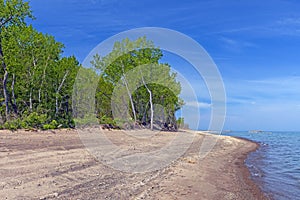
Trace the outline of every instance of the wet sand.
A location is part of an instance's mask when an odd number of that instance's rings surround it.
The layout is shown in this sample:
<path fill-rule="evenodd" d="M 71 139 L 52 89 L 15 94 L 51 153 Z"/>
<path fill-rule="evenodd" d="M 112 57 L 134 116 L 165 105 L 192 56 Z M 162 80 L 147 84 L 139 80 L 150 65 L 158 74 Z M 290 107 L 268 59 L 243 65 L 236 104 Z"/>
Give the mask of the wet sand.
<path fill-rule="evenodd" d="M 250 178 L 250 174 L 244 163 L 248 153 L 258 148 L 258 143 L 226 136 L 216 136 L 201 132 L 193 132 L 195 137 L 189 149 L 179 158 L 166 167 L 151 172 L 139 173 L 131 173 L 119 171 L 103 164 L 90 154 L 82 143 L 78 134 L 75 130 L 58 130 L 54 131 L 33 132 L 21 131 L 16 132 L 0 131 L 0 199 L 104 199 L 210 199 L 214 200 L 225 199 L 267 199 L 254 182 Z M 124 137 L 123 131 L 104 131 L 108 138 L 116 144 L 133 152 L 138 152 L 144 150 L 151 151 L 161 147 L 174 138 L 174 133 L 162 132 L 157 133 L 150 139 L 142 140 L 141 144 L 134 142 L 134 137 Z M 199 150 L 204 138 L 218 138 L 217 145 L 203 158 L 199 159 Z"/>

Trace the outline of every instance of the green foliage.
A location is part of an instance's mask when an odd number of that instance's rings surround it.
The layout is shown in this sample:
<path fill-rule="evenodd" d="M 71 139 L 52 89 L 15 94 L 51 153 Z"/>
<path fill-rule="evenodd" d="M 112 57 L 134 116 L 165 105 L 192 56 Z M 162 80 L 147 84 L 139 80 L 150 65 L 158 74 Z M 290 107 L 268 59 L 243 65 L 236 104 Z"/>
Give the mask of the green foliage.
<path fill-rule="evenodd" d="M 97 119 L 95 115 L 85 115 L 84 117 L 80 118 L 74 118 L 74 121 L 76 125 L 76 127 L 82 127 L 95 125 L 99 124 L 99 120 Z"/>
<path fill-rule="evenodd" d="M 177 120 L 177 126 L 182 129 L 189 129 L 189 125 L 186 123 L 185 122 L 183 117 L 179 117 Z"/>
<path fill-rule="evenodd" d="M 1 0 L 0 3 L 0 28 L 6 27 L 14 25 L 20 26 L 25 25 L 25 20 L 27 17 L 32 18 L 33 18 L 32 12 L 30 9 L 29 3 L 22 0 Z"/>
<path fill-rule="evenodd" d="M 35 128 L 39 129 L 43 127 L 43 126 L 47 121 L 47 115 L 45 114 L 39 114 L 35 112 L 34 112 L 32 113 L 31 113 L 22 120 L 22 128 Z"/>
<path fill-rule="evenodd" d="M 100 121 L 99 119 L 100 124 L 107 124 L 116 125 L 117 124 L 115 120 L 110 117 L 108 117 L 105 115 L 103 115 L 100 119 Z"/>
<path fill-rule="evenodd" d="M 184 118 L 183 117 L 179 117 L 177 120 L 177 124 L 180 128 L 184 126 Z"/>
<path fill-rule="evenodd" d="M 0 129 L 4 129 L 15 130 L 23 128 L 24 129 L 41 129 L 46 130 L 50 129 L 65 128 L 73 127 L 75 126 L 73 118 L 68 121 L 69 120 L 64 120 L 60 119 L 60 122 L 59 122 L 55 120 L 50 121 L 50 124 L 46 122 L 49 121 L 49 116 L 48 118 L 46 114 L 39 114 L 35 112 L 31 113 L 23 118 L 24 119 L 19 118 L 11 120 L 6 122 L 2 125 L 1 124 Z"/>
<path fill-rule="evenodd" d="M 46 130 L 51 129 L 56 129 L 58 126 L 58 122 L 55 120 L 53 120 L 49 123 L 51 124 L 44 124 L 42 128 L 42 129 Z"/>
<path fill-rule="evenodd" d="M 132 118 L 126 119 L 125 119 L 118 118 L 114 119 L 115 124 L 112 124 L 118 126 L 121 128 L 127 129 L 131 129 L 134 125 L 134 120 Z"/>
<path fill-rule="evenodd" d="M 33 17 L 28 3 L 21 0 L 0 0 L 0 75 L 3 85 L 0 89 L 0 112 L 3 122 L 0 127 L 13 130 L 21 128 L 52 129 L 74 127 L 75 123 L 80 126 L 91 125 L 100 123 L 133 127 L 135 122 L 149 122 L 150 113 L 149 99 L 152 94 L 154 104 L 162 105 L 166 123 L 175 123 L 175 112 L 183 105 L 183 101 L 178 97 L 181 90 L 180 84 L 176 80 L 176 74 L 172 73 L 170 65 L 158 63 L 163 55 L 161 50 L 154 46 L 153 42 L 142 37 L 132 41 L 127 38 L 114 44 L 113 50 L 103 58 L 96 54 L 92 62 L 94 69 L 82 68 L 74 56 L 66 57 L 62 56 L 64 45 L 56 41 L 54 37 L 37 31 L 31 26 L 26 25 L 25 20 Z M 119 89 L 122 97 L 116 104 L 123 105 L 125 109 L 119 111 L 129 110 L 130 114 L 124 117 L 120 116 L 114 120 L 112 114 L 112 107 L 113 91 Z M 81 107 L 71 106 L 75 104 L 85 105 Z M 102 72 L 100 76 L 95 70 Z M 95 95 L 96 101 L 90 97 Z M 96 88 L 89 88 L 90 84 Z"/>
<path fill-rule="evenodd" d="M 27 26 L 25 22 L 26 17 L 33 18 L 28 2 L 24 2 L 21 0 L 10 0 L 0 1 L 0 60 L 1 68 L 0 72 L 1 80 L 5 80 L 5 85 L 0 87 L 0 100 L 2 104 L 0 108 L 0 114 L 5 123 L 2 126 L 12 129 L 17 128 L 42 128 L 46 128 L 69 127 L 74 127 L 74 122 L 72 119 L 72 94 L 74 81 L 77 73 L 80 67 L 78 62 L 74 56 L 68 57 L 62 57 L 64 45 L 54 39 L 54 37 L 37 31 L 31 26 Z M 20 119 L 19 121 L 13 120 L 10 116 Z"/>
<path fill-rule="evenodd" d="M 152 103 L 161 105 L 165 108 L 164 112 L 165 117 L 164 122 L 173 124 L 176 124 L 175 117 L 175 112 L 183 105 L 183 101 L 178 97 L 180 93 L 181 89 L 180 83 L 176 81 L 176 74 L 171 72 L 171 67 L 167 64 L 161 64 L 159 61 L 163 55 L 161 50 L 154 46 L 153 42 L 149 41 L 144 36 L 134 41 L 129 40 L 128 38 L 114 44 L 113 51 L 106 56 L 95 55 L 91 64 L 102 72 L 100 78 L 96 93 L 96 113 L 101 120 L 103 116 L 112 118 L 112 101 L 115 108 L 115 112 L 121 120 L 116 124 L 120 125 L 128 123 L 132 125 L 137 121 L 145 123 L 148 123 L 150 119 L 150 92 L 152 96 Z M 124 114 L 124 110 L 130 110 L 130 115 Z M 113 95 L 117 95 L 116 99 Z"/>
<path fill-rule="evenodd" d="M 95 88 L 91 88 L 91 86 L 96 88 L 97 84 L 98 79 L 99 81 L 99 76 L 96 74 L 94 70 L 87 68 L 82 68 L 84 67 L 80 68 L 73 87 L 73 91 L 72 102 L 75 106 L 73 106 L 72 114 L 75 119 L 76 117 L 76 120 L 80 120 L 82 118 L 89 118 L 92 114 L 90 113 L 94 113 L 95 107 L 95 99 L 89 97 L 94 96 L 95 96 Z"/>
<path fill-rule="evenodd" d="M 15 120 L 8 121 L 3 124 L 3 128 L 6 129 L 14 131 L 18 129 L 22 128 L 22 121 L 19 119 L 13 119 Z"/>

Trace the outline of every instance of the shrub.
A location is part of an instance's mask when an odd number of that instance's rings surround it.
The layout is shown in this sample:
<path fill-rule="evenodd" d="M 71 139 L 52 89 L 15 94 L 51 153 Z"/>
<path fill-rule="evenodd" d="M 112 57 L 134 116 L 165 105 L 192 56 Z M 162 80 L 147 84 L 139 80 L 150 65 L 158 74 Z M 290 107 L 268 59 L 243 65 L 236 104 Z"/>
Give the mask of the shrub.
<path fill-rule="evenodd" d="M 46 123 L 47 119 L 47 115 L 45 114 L 39 114 L 41 115 L 37 114 L 39 113 L 33 112 L 31 113 L 22 120 L 22 127 L 25 128 L 42 128 L 45 123 Z"/>
<path fill-rule="evenodd" d="M 3 124 L 3 128 L 5 129 L 14 130 L 12 131 L 22 128 L 21 125 L 21 121 L 20 119 L 16 119 L 14 120 L 8 121 Z"/>
<path fill-rule="evenodd" d="M 179 117 L 176 122 L 178 127 L 181 128 L 185 127 L 184 126 L 184 118 L 183 117 Z"/>
<path fill-rule="evenodd" d="M 58 125 L 58 122 L 55 120 L 53 120 L 49 123 L 51 124 L 44 124 L 42 128 L 45 130 L 52 129 L 56 129 Z"/>
<path fill-rule="evenodd" d="M 99 124 L 98 119 L 94 116 L 96 115 L 92 115 L 91 114 L 87 115 L 82 118 L 75 118 L 74 121 L 76 125 L 77 126 L 79 127 L 90 126 Z"/>
<path fill-rule="evenodd" d="M 105 115 L 101 117 L 99 121 L 100 121 L 100 124 L 107 124 L 116 125 L 116 121 L 110 117 L 108 117 Z"/>

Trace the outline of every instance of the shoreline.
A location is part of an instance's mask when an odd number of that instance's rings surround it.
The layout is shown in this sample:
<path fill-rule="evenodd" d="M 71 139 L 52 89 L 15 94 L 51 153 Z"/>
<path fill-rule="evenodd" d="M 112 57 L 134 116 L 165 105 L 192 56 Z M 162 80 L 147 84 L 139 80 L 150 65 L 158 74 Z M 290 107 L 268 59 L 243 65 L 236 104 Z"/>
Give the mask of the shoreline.
<path fill-rule="evenodd" d="M 187 151 L 178 159 L 166 167 L 155 171 L 138 174 L 131 174 L 115 170 L 96 160 L 84 147 L 76 131 L 72 130 L 56 130 L 39 132 L 21 131 L 14 132 L 6 131 L 0 131 L 0 175 L 2 179 L 0 185 L 0 195 L 9 199 L 21 198 L 26 199 L 56 199 L 103 199 L 100 195 L 108 199 L 206 199 L 214 200 L 225 199 L 267 199 L 265 195 L 251 178 L 250 172 L 245 164 L 245 160 L 250 152 L 255 151 L 259 145 L 253 141 L 229 136 L 219 136 L 217 143 L 205 158 L 198 159 L 199 147 L 205 137 L 217 137 L 203 132 L 195 132 L 195 139 Z M 122 135 L 122 131 L 104 131 L 111 140 L 131 152 L 151 151 L 157 148 L 163 147 L 164 143 L 171 141 L 175 133 L 165 132 L 158 133 L 154 138 L 138 140 L 141 144 L 135 142 L 135 138 Z"/>
<path fill-rule="evenodd" d="M 238 138 L 236 139 L 247 141 L 245 142 L 250 142 L 256 145 L 256 146 L 254 149 L 250 150 L 246 153 L 241 155 L 240 161 L 244 167 L 241 169 L 242 173 L 243 176 L 248 185 L 250 185 L 251 186 L 253 191 L 257 196 L 259 198 L 266 199 L 270 200 L 271 198 L 267 195 L 269 194 L 264 193 L 260 187 L 261 185 L 261 183 L 257 182 L 252 179 L 252 175 L 249 168 L 247 166 L 245 162 L 246 162 L 246 160 L 251 153 L 257 151 L 260 147 L 261 146 L 258 142 L 245 138 L 234 136 L 227 136 L 229 137 Z"/>
<path fill-rule="evenodd" d="M 253 195 L 253 199 L 266 200 L 271 200 L 270 196 L 262 191 L 260 183 L 253 180 L 250 170 L 247 166 L 246 164 L 246 160 L 251 153 L 257 151 L 260 147 L 261 145 L 257 142 L 249 139 L 236 136 L 232 136 L 224 135 L 221 134 L 217 136 L 223 137 L 232 138 L 249 143 L 254 145 L 254 147 L 249 148 L 244 152 L 238 152 L 237 155 L 238 155 L 236 163 L 238 166 L 239 172 L 244 182 L 250 187 L 250 191 Z M 210 134 L 215 135 L 208 131 L 204 131 L 205 134 Z"/>

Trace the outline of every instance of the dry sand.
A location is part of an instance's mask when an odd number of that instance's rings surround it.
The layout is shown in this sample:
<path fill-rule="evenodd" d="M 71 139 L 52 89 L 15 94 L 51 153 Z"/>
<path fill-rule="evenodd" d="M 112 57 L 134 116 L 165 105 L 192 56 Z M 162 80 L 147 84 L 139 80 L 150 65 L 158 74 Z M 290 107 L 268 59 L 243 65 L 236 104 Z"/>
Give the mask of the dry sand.
<path fill-rule="evenodd" d="M 249 141 L 223 136 L 211 136 L 204 133 L 197 132 L 195 139 L 185 154 L 167 167 L 152 172 L 142 173 L 125 173 L 104 165 L 92 156 L 85 148 L 75 130 L 56 130 L 58 131 L 32 132 L 20 131 L 16 132 L 0 131 L 0 199 L 94 199 L 165 199 L 169 200 L 176 199 L 210 199 L 214 200 L 225 199 L 267 199 L 254 183 L 249 179 L 250 175 L 244 164 L 244 160 L 249 152 L 256 150 L 257 144 Z M 107 136 L 116 144 L 134 151 L 145 149 L 152 150 L 160 147 L 166 142 L 172 140 L 174 133 L 159 132 L 150 140 L 144 140 L 142 144 L 133 143 L 134 137 L 120 137 L 123 131 L 106 131 Z M 218 142 L 205 158 L 199 159 L 198 155 L 199 149 L 204 137 L 218 137 Z"/>

